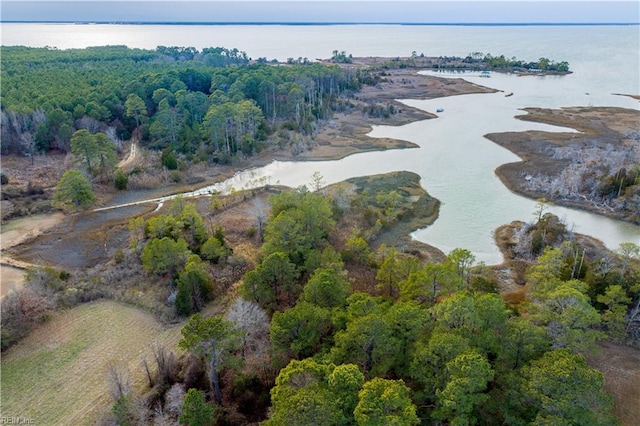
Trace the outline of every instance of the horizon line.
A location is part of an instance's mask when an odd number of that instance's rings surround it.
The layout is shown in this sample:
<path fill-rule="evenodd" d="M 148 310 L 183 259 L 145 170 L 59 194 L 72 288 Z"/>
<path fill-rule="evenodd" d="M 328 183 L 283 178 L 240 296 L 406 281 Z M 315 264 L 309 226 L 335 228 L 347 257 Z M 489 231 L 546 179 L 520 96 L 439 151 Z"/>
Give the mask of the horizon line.
<path fill-rule="evenodd" d="M 2 20 L 0 17 L 0 24 L 6 23 L 27 24 L 25 23 L 38 24 L 54 24 L 101 25 L 187 25 L 191 26 L 202 25 L 210 26 L 253 25 L 259 26 L 278 25 L 303 26 L 362 25 L 394 25 L 417 26 L 640 26 L 640 22 L 519 22 L 401 22 L 403 21 L 395 22 L 361 22 L 357 21 L 349 22 L 333 22 L 329 21 L 323 22 L 299 21 L 186 21 L 111 21 L 77 20 L 73 21 L 65 20 Z"/>

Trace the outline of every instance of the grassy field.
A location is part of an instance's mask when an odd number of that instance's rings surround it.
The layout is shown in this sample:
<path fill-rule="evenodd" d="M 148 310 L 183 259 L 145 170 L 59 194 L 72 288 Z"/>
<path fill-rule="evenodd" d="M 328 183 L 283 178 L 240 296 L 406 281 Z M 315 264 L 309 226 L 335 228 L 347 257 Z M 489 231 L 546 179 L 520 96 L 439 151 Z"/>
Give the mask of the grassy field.
<path fill-rule="evenodd" d="M 112 404 L 108 388 L 106 371 L 110 362 L 129 369 L 134 387 L 145 384 L 141 360 L 151 353 L 150 345 L 155 342 L 164 343 L 169 349 L 175 346 L 180 337 L 180 326 L 165 329 L 153 316 L 133 307 L 110 301 L 101 301 L 81 306 L 56 314 L 46 323 L 36 329 L 22 341 L 2 355 L 1 366 L 1 416 L 33 419 L 35 424 L 50 425 L 92 425 Z"/>
<path fill-rule="evenodd" d="M 605 389 L 612 394 L 614 402 L 614 413 L 621 422 L 621 426 L 632 426 L 637 425 L 640 418 L 640 350 L 634 348 L 603 342 L 599 352 L 590 356 L 589 361 L 590 365 L 603 373 L 605 380 Z"/>

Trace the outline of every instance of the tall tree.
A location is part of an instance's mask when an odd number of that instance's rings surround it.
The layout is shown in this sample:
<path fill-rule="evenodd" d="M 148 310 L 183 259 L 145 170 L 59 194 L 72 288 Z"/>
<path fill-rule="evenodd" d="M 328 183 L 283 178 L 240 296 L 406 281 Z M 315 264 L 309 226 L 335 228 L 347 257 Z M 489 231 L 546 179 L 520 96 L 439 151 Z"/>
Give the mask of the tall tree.
<path fill-rule="evenodd" d="M 62 176 L 56 187 L 56 191 L 54 195 L 54 202 L 58 203 L 66 207 L 71 206 L 75 209 L 90 206 L 96 200 L 93 192 L 91 183 L 80 171 L 72 169 L 65 172 Z"/>
<path fill-rule="evenodd" d="M 423 390 L 422 395 L 429 403 L 425 405 L 434 405 L 436 392 L 444 389 L 448 376 L 446 365 L 460 354 L 470 351 L 472 346 L 469 340 L 456 334 L 448 332 L 433 332 L 426 344 L 421 341 L 417 343 L 411 369 L 410 376 L 419 386 Z"/>
<path fill-rule="evenodd" d="M 270 197 L 272 205 L 270 218 L 265 231 L 265 243 L 262 250 L 267 254 L 279 251 L 287 254 L 291 261 L 301 269 L 310 273 L 314 269 L 308 270 L 306 261 L 314 250 L 322 250 L 327 244 L 327 237 L 332 227 L 335 223 L 330 199 L 319 193 L 309 192 L 303 186 L 295 191 L 286 192 Z"/>
<path fill-rule="evenodd" d="M 272 426 L 289 424 L 294 425 L 327 425 L 325 426 L 348 424 L 348 418 L 345 420 L 340 398 L 345 398 L 344 391 L 358 393 L 350 385 L 339 380 L 349 375 L 338 375 L 334 377 L 337 386 L 330 387 L 328 381 L 336 366 L 319 363 L 310 358 L 301 361 L 293 360 L 281 370 L 271 391 L 272 415 L 265 425 Z"/>
<path fill-rule="evenodd" d="M 411 362 L 414 357 L 415 350 L 417 342 L 423 337 L 427 336 L 431 329 L 432 325 L 430 313 L 426 307 L 414 301 L 407 302 L 397 302 L 391 306 L 385 314 L 385 319 L 390 326 L 393 334 L 398 343 L 397 350 L 394 357 L 394 364 L 392 368 L 395 373 L 398 377 L 408 377 L 411 372 Z"/>
<path fill-rule="evenodd" d="M 601 319 L 594 307 L 590 303 L 588 296 L 584 292 L 587 286 L 574 280 L 559 285 L 556 289 L 548 292 L 540 302 L 532 304 L 531 309 L 533 313 L 532 318 L 536 323 L 545 325 L 552 342 L 552 348 L 569 348 L 575 351 L 587 351 L 591 349 L 597 339 L 602 337 L 602 333 L 598 329 Z"/>
<path fill-rule="evenodd" d="M 574 354 L 566 349 L 558 349 L 546 353 L 540 358 L 532 362 L 530 366 L 524 367 L 522 371 L 524 380 L 522 386 L 522 395 L 526 398 L 522 403 L 532 405 L 538 410 L 535 419 L 530 419 L 532 424 L 549 425 L 610 425 L 618 423 L 609 412 L 612 407 L 611 397 L 603 390 L 603 374 L 589 367 L 582 356 Z"/>
<path fill-rule="evenodd" d="M 364 376 L 357 366 L 353 364 L 342 364 L 337 366 L 329 375 L 328 380 L 329 388 L 336 401 L 337 405 L 342 410 L 344 422 L 340 424 L 346 425 L 353 424 L 353 414 L 358 401 L 358 393 L 364 382 Z"/>
<path fill-rule="evenodd" d="M 152 137 L 156 139 L 158 146 L 163 147 L 170 146 L 174 147 L 177 145 L 179 132 L 183 125 L 182 121 L 183 119 L 177 108 L 170 106 L 167 99 L 163 99 L 160 103 L 158 111 L 153 118 L 153 122 L 150 126 L 149 130 Z"/>
<path fill-rule="evenodd" d="M 146 105 L 143 99 L 135 93 L 130 93 L 127 97 L 125 104 L 125 111 L 126 115 L 135 119 L 136 123 L 136 128 L 139 132 L 140 125 L 147 116 L 148 114 L 147 110 Z"/>
<path fill-rule="evenodd" d="M 86 165 L 87 170 L 90 174 L 105 173 L 111 172 L 115 166 L 116 162 L 116 148 L 114 143 L 110 140 L 106 134 L 102 133 L 91 134 L 90 132 L 84 129 L 80 129 L 73 134 L 71 138 L 71 150 L 77 160 L 81 163 Z"/>
<path fill-rule="evenodd" d="M 177 291 L 175 303 L 179 313 L 183 315 L 189 315 L 195 312 L 199 312 L 210 298 L 214 288 L 213 281 L 209 275 L 204 264 L 198 255 L 190 255 L 183 271 L 179 273 L 177 281 Z"/>
<path fill-rule="evenodd" d="M 475 424 L 476 420 L 473 414 L 474 408 L 479 404 L 487 400 L 489 396 L 485 393 L 488 383 L 494 378 L 494 373 L 488 361 L 483 355 L 473 351 L 460 354 L 445 365 L 449 376 L 447 383 L 442 391 L 437 391 L 437 407 L 433 414 L 436 419 L 448 421 L 453 425 L 468 425 Z"/>
<path fill-rule="evenodd" d="M 458 274 L 461 280 L 466 284 L 468 289 L 470 288 L 471 274 L 471 268 L 475 261 L 475 257 L 472 252 L 466 249 L 456 248 L 449 253 L 447 257 L 447 261 L 452 263 L 455 267 Z"/>
<path fill-rule="evenodd" d="M 330 310 L 305 302 L 301 302 L 283 312 L 275 312 L 272 318 L 270 333 L 274 351 L 285 362 L 292 358 L 301 359 L 312 356 L 318 353 L 327 351 L 331 345 L 334 328 L 332 323 Z"/>
<path fill-rule="evenodd" d="M 183 337 L 178 343 L 179 347 L 200 356 L 204 356 L 209 361 L 210 377 L 211 386 L 214 392 L 214 399 L 219 404 L 223 401 L 220 386 L 219 372 L 229 360 L 232 351 L 238 347 L 239 342 L 237 333 L 234 328 L 232 323 L 223 319 L 219 316 L 205 318 L 199 314 L 195 314 L 189 318 L 188 323 L 182 328 L 181 332 Z"/>
<path fill-rule="evenodd" d="M 439 294 L 449 294 L 462 288 L 462 281 L 456 272 L 454 265 L 448 262 L 441 263 L 428 263 L 421 269 L 410 274 L 406 279 L 399 283 L 401 300 L 416 300 L 424 303 L 435 304 Z"/>
<path fill-rule="evenodd" d="M 305 285 L 303 289 L 303 293 L 301 299 L 307 302 L 321 307 L 328 308 L 345 307 L 347 297 L 350 291 L 350 284 L 341 274 L 324 268 L 317 268 L 313 275 Z"/>
<path fill-rule="evenodd" d="M 252 368 L 258 368 L 268 364 L 268 360 L 271 343 L 269 339 L 269 333 L 270 321 L 265 311 L 257 303 L 249 301 L 239 297 L 233 303 L 225 315 L 226 320 L 232 322 L 239 333 L 241 344 L 240 351 L 245 364 Z"/>
<path fill-rule="evenodd" d="M 98 152 L 98 146 L 94 137 L 88 130 L 82 129 L 75 131 L 71 138 L 71 150 L 74 155 L 87 165 L 87 169 L 90 174 L 93 173 L 92 161 L 95 163 Z"/>
<path fill-rule="evenodd" d="M 640 245 L 630 242 L 624 242 L 619 245 L 618 252 L 622 259 L 622 268 L 621 272 L 622 276 L 624 276 L 629 264 L 634 258 L 636 259 L 640 258 Z"/>
<path fill-rule="evenodd" d="M 160 239 L 154 238 L 142 249 L 141 257 L 143 268 L 149 272 L 159 275 L 168 274 L 172 276 L 185 266 L 188 256 L 192 254 L 188 249 L 187 243 L 184 239 L 174 240 L 168 237 L 164 237 Z"/>
<path fill-rule="evenodd" d="M 603 312 L 602 317 L 603 323 L 607 329 L 609 338 L 619 342 L 625 339 L 627 321 L 626 316 L 628 308 L 627 308 L 631 298 L 627 297 L 626 293 L 621 285 L 612 285 L 607 288 L 605 294 L 597 295 L 597 301 L 607 306 L 607 309 Z"/>
<path fill-rule="evenodd" d="M 299 293 L 299 289 L 296 281 L 298 274 L 294 265 L 284 253 L 280 252 L 275 252 L 266 257 L 255 269 L 245 274 L 241 288 L 242 295 L 248 300 L 255 301 L 266 310 L 271 313 L 278 309 L 290 306 L 291 302 L 296 299 Z"/>
<path fill-rule="evenodd" d="M 95 142 L 98 148 L 97 158 L 98 162 L 99 172 L 105 174 L 110 174 L 117 164 L 116 149 L 115 145 L 105 133 L 99 132 L 94 135 Z"/>
<path fill-rule="evenodd" d="M 416 408 L 411 399 L 410 394 L 410 389 L 406 386 L 402 380 L 389 380 L 377 377 L 365 383 L 359 394 L 359 401 L 354 411 L 355 419 L 358 425 L 365 426 L 384 426 L 388 425 L 407 426 L 416 425 L 421 423 L 416 414 Z"/>
<path fill-rule="evenodd" d="M 382 376 L 388 373 L 394 364 L 398 353 L 399 340 L 393 329 L 383 315 L 373 313 L 350 321 L 345 330 L 337 332 L 335 336 L 335 344 L 331 351 L 331 359 L 337 363 L 352 363 L 358 365 L 367 377 Z"/>
<path fill-rule="evenodd" d="M 501 346 L 498 355 L 498 362 L 495 363 L 496 367 L 506 371 L 518 369 L 532 360 L 537 358 L 551 348 L 550 340 L 543 327 L 533 324 L 530 320 L 520 317 L 516 317 L 511 319 L 507 322 L 506 332 L 503 339 L 501 339 Z"/>

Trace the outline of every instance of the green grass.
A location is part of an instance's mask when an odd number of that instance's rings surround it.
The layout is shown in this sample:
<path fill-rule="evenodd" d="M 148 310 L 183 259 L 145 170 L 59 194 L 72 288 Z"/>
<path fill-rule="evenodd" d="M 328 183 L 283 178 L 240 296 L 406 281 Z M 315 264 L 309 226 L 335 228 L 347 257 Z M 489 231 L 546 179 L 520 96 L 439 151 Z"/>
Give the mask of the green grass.
<path fill-rule="evenodd" d="M 140 361 L 150 353 L 150 345 L 155 342 L 165 343 L 168 348 L 174 347 L 179 337 L 180 326 L 166 329 L 150 315 L 132 307 L 111 301 L 101 301 L 80 306 L 62 313 L 55 314 L 49 321 L 36 329 L 22 341 L 2 355 L 1 365 L 1 397 L 3 417 L 17 417 L 33 419 L 35 424 L 58 425 L 71 425 L 94 424 L 104 412 L 109 410 L 112 403 L 106 377 L 107 367 L 111 363 L 127 368 L 131 373 L 134 386 L 140 387 L 145 384 Z"/>

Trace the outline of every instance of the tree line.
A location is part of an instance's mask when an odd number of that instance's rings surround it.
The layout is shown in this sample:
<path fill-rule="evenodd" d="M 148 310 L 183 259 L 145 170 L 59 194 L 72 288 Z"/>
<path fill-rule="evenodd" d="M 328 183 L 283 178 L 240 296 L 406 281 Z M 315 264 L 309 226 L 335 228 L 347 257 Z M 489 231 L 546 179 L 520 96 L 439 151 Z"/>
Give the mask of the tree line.
<path fill-rule="evenodd" d="M 487 53 L 486 55 L 481 52 L 472 52 L 464 58 L 463 62 L 472 64 L 477 63 L 481 63 L 490 68 L 507 69 L 518 69 L 544 71 L 550 71 L 569 72 L 569 66 L 568 62 L 564 61 L 557 62 L 543 56 L 536 61 L 528 61 L 520 60 L 515 57 L 508 58 L 503 55 L 497 56 Z"/>
<path fill-rule="evenodd" d="M 314 121 L 328 118 L 339 97 L 347 91 L 357 89 L 360 83 L 355 73 L 346 73 L 338 67 L 310 63 L 278 66 L 263 62 L 251 64 L 245 53 L 236 49 L 216 48 L 197 49 L 161 46 L 154 50 L 130 49 L 123 46 L 113 46 L 65 50 L 2 46 L 2 153 L 33 154 L 52 150 L 69 151 L 72 137 L 77 130 L 106 134 L 114 144 L 132 137 L 134 130 L 142 143 L 157 149 L 169 148 L 210 162 L 225 161 L 238 152 L 249 155 L 258 151 L 269 135 L 281 127 L 310 134 Z"/>

